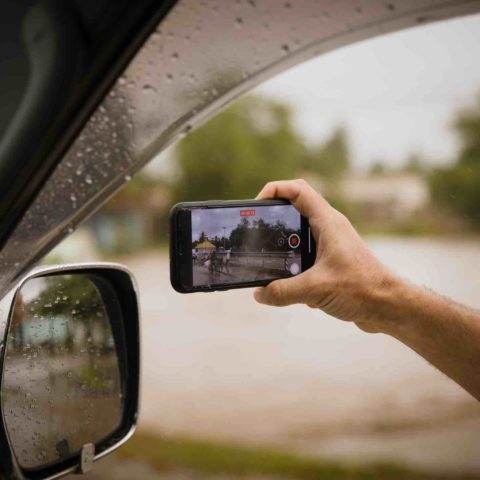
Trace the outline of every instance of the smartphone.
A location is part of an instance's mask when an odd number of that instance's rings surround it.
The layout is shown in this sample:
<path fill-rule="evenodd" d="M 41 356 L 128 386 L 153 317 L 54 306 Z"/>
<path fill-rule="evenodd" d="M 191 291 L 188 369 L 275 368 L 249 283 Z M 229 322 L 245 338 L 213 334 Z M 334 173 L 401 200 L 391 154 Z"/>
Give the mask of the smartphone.
<path fill-rule="evenodd" d="M 180 293 L 205 292 L 266 285 L 273 280 L 295 276 L 311 267 L 315 261 L 316 247 L 307 219 L 300 214 L 288 200 L 270 200 L 215 201 L 180 203 L 174 206 L 170 213 L 170 274 L 172 286 Z"/>

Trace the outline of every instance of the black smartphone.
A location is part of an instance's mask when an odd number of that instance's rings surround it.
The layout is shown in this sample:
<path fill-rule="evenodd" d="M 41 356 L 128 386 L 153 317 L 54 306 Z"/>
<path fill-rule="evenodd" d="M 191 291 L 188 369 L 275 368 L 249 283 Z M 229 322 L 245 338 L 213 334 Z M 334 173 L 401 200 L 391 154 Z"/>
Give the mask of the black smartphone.
<path fill-rule="evenodd" d="M 245 200 L 243 201 L 215 201 L 180 203 L 174 206 L 170 213 L 170 268 L 171 284 L 178 292 L 185 293 L 215 291 L 266 285 L 273 280 L 294 276 L 311 267 L 315 261 L 316 247 L 307 219 L 300 214 L 288 200 Z"/>

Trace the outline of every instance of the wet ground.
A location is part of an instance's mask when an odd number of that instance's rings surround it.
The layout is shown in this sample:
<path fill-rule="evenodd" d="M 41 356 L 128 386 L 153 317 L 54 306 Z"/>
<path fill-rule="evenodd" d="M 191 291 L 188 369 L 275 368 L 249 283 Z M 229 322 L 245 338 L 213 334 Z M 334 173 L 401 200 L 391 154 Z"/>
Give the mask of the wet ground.
<path fill-rule="evenodd" d="M 162 433 L 270 444 L 327 458 L 357 462 L 394 461 L 416 468 L 435 471 L 480 472 L 480 406 L 475 400 L 410 350 L 387 336 L 364 334 L 354 326 L 299 305 L 280 309 L 256 305 L 250 290 L 184 295 L 175 293 L 169 284 L 167 255 L 148 254 L 125 260 L 137 277 L 140 287 L 143 322 L 143 380 L 140 425 Z M 480 307 L 480 245 L 479 241 L 413 240 L 389 238 L 371 241 L 370 246 L 383 262 L 399 274 L 418 284 L 427 286 L 474 307 Z"/>
<path fill-rule="evenodd" d="M 193 285 L 197 286 L 218 284 L 235 283 L 260 280 L 272 278 L 281 278 L 290 276 L 291 269 L 295 272 L 301 269 L 301 263 L 300 256 L 296 255 L 289 256 L 268 254 L 263 257 L 261 255 L 257 255 L 250 257 L 248 255 L 238 256 L 233 255 L 227 266 L 220 260 L 216 267 L 205 266 L 202 260 L 197 260 L 193 265 Z M 295 264 L 294 268 L 291 267 Z"/>

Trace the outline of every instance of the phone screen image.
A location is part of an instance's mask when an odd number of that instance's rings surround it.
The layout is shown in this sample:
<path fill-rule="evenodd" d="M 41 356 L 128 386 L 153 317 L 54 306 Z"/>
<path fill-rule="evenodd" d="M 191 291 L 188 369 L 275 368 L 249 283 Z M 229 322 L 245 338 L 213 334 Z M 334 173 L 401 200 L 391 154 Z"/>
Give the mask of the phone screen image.
<path fill-rule="evenodd" d="M 192 283 L 194 287 L 210 285 L 223 285 L 290 277 L 299 274 L 302 270 L 301 246 L 302 240 L 301 214 L 291 205 L 259 206 L 211 208 L 192 208 L 191 214 Z"/>

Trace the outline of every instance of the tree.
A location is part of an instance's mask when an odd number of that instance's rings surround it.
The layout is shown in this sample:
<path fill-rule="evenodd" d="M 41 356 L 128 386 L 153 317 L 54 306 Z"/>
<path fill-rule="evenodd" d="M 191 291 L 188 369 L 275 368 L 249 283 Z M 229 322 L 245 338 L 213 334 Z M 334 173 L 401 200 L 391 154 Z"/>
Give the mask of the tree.
<path fill-rule="evenodd" d="M 330 138 L 323 144 L 313 149 L 312 153 L 309 156 L 305 168 L 311 171 L 327 177 L 336 177 L 340 176 L 348 171 L 350 167 L 350 155 L 348 141 L 348 136 L 345 127 L 340 126 L 336 128 Z"/>
<path fill-rule="evenodd" d="M 454 166 L 435 170 L 429 180 L 433 200 L 439 204 L 467 218 L 475 228 L 480 229 L 480 107 L 480 96 L 475 106 L 471 109 L 459 111 L 453 125 L 462 145 Z"/>
<path fill-rule="evenodd" d="M 306 150 L 301 140 L 292 127 L 291 113 L 287 106 L 271 101 L 248 96 L 219 114 L 206 124 L 190 134 L 178 144 L 174 154 L 178 173 L 172 187 L 174 201 L 202 200 L 222 198 L 253 198 L 264 183 L 272 179 L 289 178 L 297 174 L 306 155 Z"/>
<path fill-rule="evenodd" d="M 371 165 L 369 173 L 372 175 L 382 175 L 386 173 L 387 169 L 384 163 L 380 161 L 376 161 Z"/>
<path fill-rule="evenodd" d="M 417 153 L 412 153 L 408 157 L 402 170 L 406 173 L 411 173 L 415 174 L 422 175 L 426 172 L 427 168 L 425 160 Z"/>

